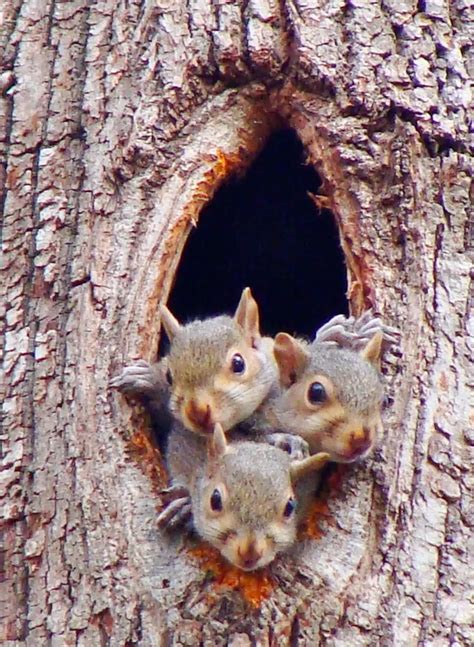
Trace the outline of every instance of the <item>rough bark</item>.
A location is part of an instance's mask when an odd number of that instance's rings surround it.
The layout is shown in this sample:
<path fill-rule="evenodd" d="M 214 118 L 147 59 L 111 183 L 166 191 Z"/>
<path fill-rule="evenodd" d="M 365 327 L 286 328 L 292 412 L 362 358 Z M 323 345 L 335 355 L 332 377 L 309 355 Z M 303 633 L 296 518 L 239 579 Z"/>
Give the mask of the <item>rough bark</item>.
<path fill-rule="evenodd" d="M 25 2 L 4 0 L 0 16 L 0 133 L 4 271 L 2 276 L 4 375 L 1 499 L 3 577 L 0 581 L 0 641 L 6 645 L 325 645 L 338 646 L 393 645 L 466 646 L 474 643 L 472 584 L 472 394 L 468 377 L 473 291 L 469 273 L 472 256 L 472 224 L 468 219 L 472 151 L 468 141 L 469 55 L 473 39 L 472 11 L 466 1 L 250 0 L 243 2 L 201 0 Z M 347 471 L 328 499 L 329 516 L 320 539 L 305 541 L 293 555 L 276 561 L 266 597 L 253 607 L 239 588 L 206 577 L 206 569 L 187 544 L 162 538 L 155 526 L 159 480 L 152 449 L 137 444 L 147 419 L 106 386 L 111 375 L 132 358 L 155 356 L 159 337 L 158 304 L 166 300 L 183 245 L 202 208 L 226 177 L 247 168 L 270 132 L 283 123 L 295 128 L 324 183 L 324 192 L 338 222 L 349 269 L 352 311 L 371 305 L 403 332 L 402 346 L 386 358 L 387 388 L 393 402 L 385 417 L 386 434 L 378 454 L 367 463 Z"/>

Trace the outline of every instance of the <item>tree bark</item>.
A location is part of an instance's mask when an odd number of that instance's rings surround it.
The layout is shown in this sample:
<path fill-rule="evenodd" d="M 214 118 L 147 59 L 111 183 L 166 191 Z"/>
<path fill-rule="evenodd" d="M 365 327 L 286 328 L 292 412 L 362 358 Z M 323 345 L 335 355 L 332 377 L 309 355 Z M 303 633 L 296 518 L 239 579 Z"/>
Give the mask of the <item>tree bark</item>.
<path fill-rule="evenodd" d="M 473 224 L 468 218 L 472 152 L 468 138 L 469 81 L 468 56 L 473 37 L 472 8 L 463 0 L 410 1 L 232 0 L 56 2 L 4 0 L 1 11 L 0 134 L 3 232 L 2 325 L 4 387 L 0 485 L 3 576 L 0 580 L 0 641 L 5 645 L 192 645 L 465 646 L 474 644 L 472 462 L 474 441 L 470 368 L 473 292 L 470 270 Z M 384 369 L 391 406 L 385 414 L 385 437 L 375 458 L 345 472 L 338 486 L 328 492 L 320 537 L 302 542 L 294 553 L 277 560 L 267 578 L 234 578 L 200 548 L 159 535 L 155 523 L 163 474 L 156 452 L 146 441 L 147 418 L 107 387 L 109 378 L 133 358 L 155 358 L 159 337 L 158 304 L 166 301 L 189 230 L 198 223 L 200 211 L 227 177 L 245 170 L 276 127 L 294 127 L 323 182 L 324 193 L 338 223 L 350 277 L 349 299 L 354 313 L 371 305 L 404 333 L 401 346 L 385 358 Z"/>

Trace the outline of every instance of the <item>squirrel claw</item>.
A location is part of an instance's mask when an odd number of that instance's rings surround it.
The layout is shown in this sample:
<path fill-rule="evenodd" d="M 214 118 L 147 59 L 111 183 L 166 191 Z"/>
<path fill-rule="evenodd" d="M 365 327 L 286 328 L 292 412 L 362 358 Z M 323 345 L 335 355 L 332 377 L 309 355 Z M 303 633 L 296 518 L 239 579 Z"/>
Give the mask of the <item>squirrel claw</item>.
<path fill-rule="evenodd" d="M 160 492 L 161 498 L 165 501 L 167 505 L 174 500 L 189 497 L 189 493 L 188 489 L 184 486 L 180 485 L 172 485 L 169 487 L 164 489 Z"/>
<path fill-rule="evenodd" d="M 159 515 L 157 519 L 157 523 L 160 528 L 170 530 L 188 521 L 192 513 L 190 496 L 187 496 L 176 499 L 167 505 L 166 506 Z"/>
<path fill-rule="evenodd" d="M 139 360 L 135 364 L 125 367 L 121 373 L 112 378 L 109 382 L 109 386 L 126 393 L 136 393 L 141 394 L 153 391 L 156 387 L 156 379 L 150 364 L 143 360 Z"/>
<path fill-rule="evenodd" d="M 265 437 L 268 443 L 283 450 L 290 454 L 293 459 L 302 460 L 310 455 L 309 446 L 307 442 L 300 436 L 279 432 L 275 432 Z"/>
<path fill-rule="evenodd" d="M 192 513 L 191 502 L 183 506 L 180 511 L 176 513 L 174 517 L 170 521 L 167 526 L 167 530 L 172 530 L 180 526 L 183 532 L 188 532 L 192 531 L 193 527 L 192 518 Z"/>
<path fill-rule="evenodd" d="M 372 310 L 368 310 L 358 318 L 351 317 L 347 317 L 340 315 L 335 316 L 318 330 L 315 337 L 315 342 L 322 343 L 343 348 L 350 348 L 353 350 L 358 351 L 365 347 L 370 340 L 377 332 L 381 331 L 383 336 L 382 344 L 386 347 L 399 343 L 400 339 L 400 332 L 395 328 L 385 325 L 382 320 L 374 315 Z"/>

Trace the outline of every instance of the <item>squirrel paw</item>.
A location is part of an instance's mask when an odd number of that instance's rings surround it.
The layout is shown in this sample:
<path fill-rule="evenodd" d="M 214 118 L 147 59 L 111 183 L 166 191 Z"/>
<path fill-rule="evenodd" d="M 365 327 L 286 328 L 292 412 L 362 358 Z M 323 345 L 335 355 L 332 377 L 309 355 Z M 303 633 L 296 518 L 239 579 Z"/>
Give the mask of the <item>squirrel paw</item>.
<path fill-rule="evenodd" d="M 290 454 L 293 459 L 300 460 L 307 458 L 310 454 L 309 445 L 302 437 L 295 435 L 280 432 L 276 432 L 265 436 L 268 443 L 285 451 Z"/>
<path fill-rule="evenodd" d="M 188 490 L 183 486 L 172 486 L 162 491 L 162 494 L 165 504 L 163 509 L 159 515 L 157 521 L 158 527 L 168 530 L 172 530 L 178 526 L 182 526 L 186 529 L 190 529 L 192 522 L 192 514 L 191 501 Z"/>
<path fill-rule="evenodd" d="M 157 523 L 159 527 L 165 530 L 170 531 L 180 526 L 187 528 L 190 521 L 191 521 L 192 515 L 191 500 L 188 498 L 177 499 L 165 507 L 159 515 L 157 519 Z"/>
<path fill-rule="evenodd" d="M 396 329 L 384 324 L 382 320 L 374 315 L 372 310 L 367 310 L 363 315 L 358 318 L 351 316 L 338 315 L 334 317 L 320 328 L 318 330 L 315 337 L 316 342 L 350 349 L 358 351 L 365 347 L 372 337 L 378 332 L 382 332 L 383 338 L 382 342 L 384 347 L 400 344 L 400 332 Z"/>
<path fill-rule="evenodd" d="M 369 310 L 357 320 L 356 318 L 354 327 L 355 333 L 359 339 L 357 346 L 358 349 L 364 346 L 366 342 L 370 340 L 378 331 L 381 331 L 383 335 L 382 343 L 384 347 L 388 347 L 400 344 L 401 333 L 398 329 L 388 326 L 379 318 L 375 317 L 370 310 Z"/>
<path fill-rule="evenodd" d="M 160 495 L 165 505 L 167 505 L 173 501 L 179 499 L 189 497 L 189 493 L 188 489 L 184 486 L 180 485 L 173 485 L 160 491 Z"/>
<path fill-rule="evenodd" d="M 135 364 L 125 367 L 121 373 L 110 380 L 109 387 L 117 389 L 122 392 L 132 394 L 146 394 L 155 390 L 156 386 L 156 378 L 150 364 L 144 360 L 140 360 Z"/>

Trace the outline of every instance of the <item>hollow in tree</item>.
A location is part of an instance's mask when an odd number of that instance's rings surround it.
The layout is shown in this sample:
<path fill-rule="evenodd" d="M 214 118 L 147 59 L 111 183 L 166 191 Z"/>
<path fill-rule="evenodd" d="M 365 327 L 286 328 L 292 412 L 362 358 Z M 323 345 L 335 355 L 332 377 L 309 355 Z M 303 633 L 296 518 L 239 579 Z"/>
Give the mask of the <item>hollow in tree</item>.
<path fill-rule="evenodd" d="M 1 499 L 1 643 L 8 645 L 354 645 L 466 645 L 474 643 L 468 545 L 472 533 L 471 432 L 467 377 L 472 309 L 468 212 L 473 153 L 468 146 L 468 37 L 471 18 L 465 3 L 353 3 L 328 7 L 328 3 L 115 3 L 16 3 L 6 0 L 0 31 L 0 176 L 4 270 L 2 281 L 4 370 Z M 297 557 L 280 562 L 258 606 L 252 608 L 231 584 L 206 578 L 207 570 L 181 541 L 167 542 L 156 531 L 157 490 L 163 479 L 153 448 L 142 441 L 148 424 L 141 412 L 107 389 L 108 380 L 122 365 L 137 357 L 154 358 L 159 342 L 158 305 L 167 300 L 186 241 L 220 187 L 250 168 L 273 132 L 290 127 L 303 146 L 305 161 L 323 180 L 315 200 L 334 215 L 347 267 L 349 309 L 357 314 L 372 306 L 403 333 L 402 345 L 384 358 L 385 383 L 394 402 L 385 415 L 385 437 L 375 458 L 347 472 L 329 500 L 320 538 L 307 543 Z M 310 276 L 307 291 L 324 278 Z"/>

